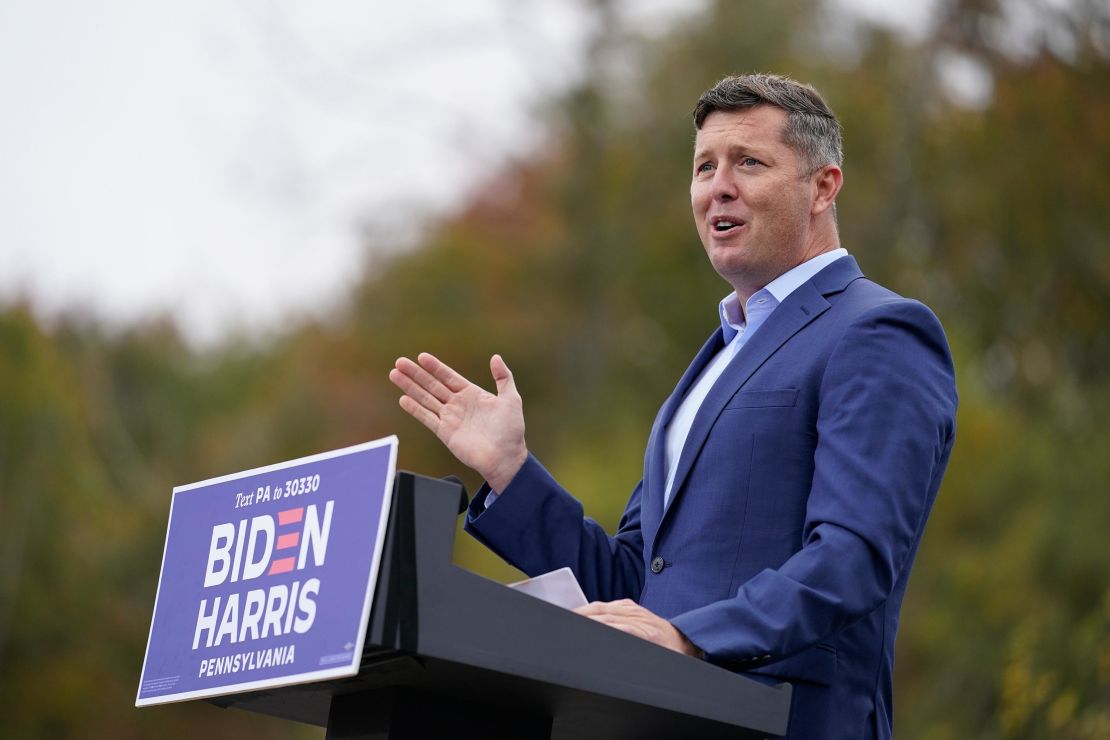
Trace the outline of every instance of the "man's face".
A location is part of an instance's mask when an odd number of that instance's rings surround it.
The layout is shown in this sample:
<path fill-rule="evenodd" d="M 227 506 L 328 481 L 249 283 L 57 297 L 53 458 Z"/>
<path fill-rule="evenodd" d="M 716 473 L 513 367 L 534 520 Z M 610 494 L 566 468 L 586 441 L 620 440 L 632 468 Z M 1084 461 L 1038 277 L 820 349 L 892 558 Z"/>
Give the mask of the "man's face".
<path fill-rule="evenodd" d="M 713 267 L 735 289 L 743 300 L 810 256 L 811 245 L 811 212 L 816 191 L 801 159 L 780 137 L 788 115 L 782 108 L 762 105 L 735 112 L 716 111 L 707 116 L 696 136 L 691 187 L 691 204 L 698 232 Z"/>

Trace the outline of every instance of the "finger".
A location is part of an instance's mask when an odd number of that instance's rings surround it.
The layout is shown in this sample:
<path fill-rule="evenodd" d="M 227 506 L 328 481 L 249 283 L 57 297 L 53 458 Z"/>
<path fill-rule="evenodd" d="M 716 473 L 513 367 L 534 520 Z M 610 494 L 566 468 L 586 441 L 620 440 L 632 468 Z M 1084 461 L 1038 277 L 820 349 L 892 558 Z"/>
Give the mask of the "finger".
<path fill-rule="evenodd" d="M 626 619 L 635 620 L 646 623 L 650 623 L 655 620 L 660 619 L 654 613 L 631 600 L 627 599 L 609 603 L 608 612 Z"/>
<path fill-rule="evenodd" d="M 619 615 L 623 617 L 642 617 L 648 611 L 630 599 L 622 599 L 622 600 L 610 602 L 596 601 L 589 604 L 576 610 L 579 613 L 588 616 L 596 614 L 604 614 Z"/>
<path fill-rule="evenodd" d="M 589 615 L 590 620 L 618 628 L 624 628 L 628 626 L 627 622 L 616 616 L 604 613 Z"/>
<path fill-rule="evenodd" d="M 516 387 L 512 372 L 499 354 L 496 354 L 491 357 L 490 364 L 491 373 L 496 385 L 498 396 L 503 395 L 509 392 L 516 392 Z"/>
<path fill-rule="evenodd" d="M 434 433 L 438 433 L 438 429 L 440 422 L 439 418 L 434 414 L 419 404 L 409 396 L 401 396 L 399 400 L 399 406 Z"/>
<path fill-rule="evenodd" d="M 417 384 L 431 394 L 442 403 L 446 403 L 452 396 L 452 392 L 444 385 L 425 369 L 408 358 L 402 357 L 397 360 L 395 364 L 396 369 L 413 380 Z"/>
<path fill-rule="evenodd" d="M 575 608 L 573 611 L 578 614 L 585 616 L 591 616 L 605 612 L 606 602 L 597 601 L 593 601 L 584 606 Z"/>
<path fill-rule="evenodd" d="M 464 377 L 429 353 L 420 353 L 417 359 L 419 364 L 445 386 L 452 391 L 457 393 L 467 388 L 471 383 Z"/>
<path fill-rule="evenodd" d="M 395 368 L 389 372 L 389 379 L 408 396 L 433 413 L 438 416 L 443 406 L 442 402 L 421 386 L 415 382 L 412 378 Z"/>

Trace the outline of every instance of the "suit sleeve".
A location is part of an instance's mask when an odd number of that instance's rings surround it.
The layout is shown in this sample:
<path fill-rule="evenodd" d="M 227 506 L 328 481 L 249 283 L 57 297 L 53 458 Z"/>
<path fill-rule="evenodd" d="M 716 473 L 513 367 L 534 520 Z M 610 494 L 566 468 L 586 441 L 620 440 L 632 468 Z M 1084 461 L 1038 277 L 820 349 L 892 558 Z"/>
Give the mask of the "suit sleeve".
<path fill-rule="evenodd" d="M 831 352 L 820 385 L 813 483 L 808 500 L 801 549 L 776 569 L 766 569 L 739 587 L 736 596 L 676 616 L 671 622 L 715 662 L 753 666 L 784 659 L 825 639 L 878 607 L 888 598 L 911 563 L 954 438 L 956 398 L 954 374 L 948 347 L 938 320 L 922 304 L 903 300 L 872 308 L 852 323 Z"/>
<path fill-rule="evenodd" d="M 638 599 L 643 587 L 643 544 L 640 527 L 641 483 L 634 490 L 614 536 L 609 536 L 599 524 L 584 516 L 582 505 L 560 486 L 538 460 L 529 455 L 524 465 L 493 505 L 486 509 L 484 504 L 489 488 L 484 484 L 471 502 L 464 527 L 473 536 L 509 563 L 532 576 L 570 566 L 589 600 Z"/>

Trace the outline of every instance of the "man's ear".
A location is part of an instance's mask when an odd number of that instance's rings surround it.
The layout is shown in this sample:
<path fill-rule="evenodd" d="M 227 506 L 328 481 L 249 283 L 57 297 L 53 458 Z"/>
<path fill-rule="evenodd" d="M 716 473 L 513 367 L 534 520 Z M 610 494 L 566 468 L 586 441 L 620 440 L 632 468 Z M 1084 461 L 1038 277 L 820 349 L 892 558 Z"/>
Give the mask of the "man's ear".
<path fill-rule="evenodd" d="M 815 197 L 811 209 L 811 215 L 815 216 L 831 208 L 843 183 L 843 176 L 841 168 L 834 164 L 827 164 L 814 174 Z"/>

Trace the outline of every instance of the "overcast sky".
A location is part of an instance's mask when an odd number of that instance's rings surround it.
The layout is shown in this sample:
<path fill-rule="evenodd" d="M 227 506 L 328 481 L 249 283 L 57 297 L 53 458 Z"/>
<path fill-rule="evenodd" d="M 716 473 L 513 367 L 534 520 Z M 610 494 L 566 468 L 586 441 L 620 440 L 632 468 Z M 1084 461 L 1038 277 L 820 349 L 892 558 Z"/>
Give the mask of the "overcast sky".
<path fill-rule="evenodd" d="M 542 130 L 531 114 L 535 101 L 577 79 L 589 27 L 578 0 L 472 0 L 462 3 L 409 0 L 402 3 L 193 0 L 176 3 L 62 0 L 0 1 L 0 304 L 28 297 L 43 317 L 76 307 L 117 325 L 161 311 L 172 313 L 190 338 L 204 344 L 232 330 L 271 331 L 293 314 L 327 310 L 359 273 L 365 243 L 403 241 L 461 198 L 476 179 L 537 142 Z M 663 28 L 677 16 L 704 8 L 704 0 L 626 1 L 630 22 L 648 30 Z M 894 4 L 875 0 L 841 0 L 870 16 L 910 29 L 923 27 L 929 0 Z"/>

